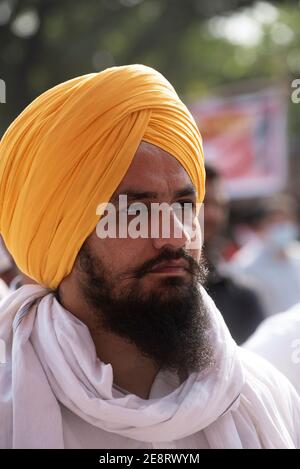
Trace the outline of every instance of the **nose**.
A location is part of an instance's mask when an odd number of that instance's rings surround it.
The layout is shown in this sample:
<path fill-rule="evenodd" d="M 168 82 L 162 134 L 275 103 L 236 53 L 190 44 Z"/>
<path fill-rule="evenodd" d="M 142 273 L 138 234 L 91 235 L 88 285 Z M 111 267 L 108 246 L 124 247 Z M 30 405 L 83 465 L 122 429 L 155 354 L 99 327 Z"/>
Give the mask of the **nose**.
<path fill-rule="evenodd" d="M 167 247 L 175 249 L 183 248 L 191 242 L 191 237 L 188 231 L 181 222 L 174 212 L 170 206 L 169 214 L 168 212 L 169 218 L 166 220 L 162 220 L 162 216 L 166 216 L 166 212 L 164 215 L 160 214 L 159 225 L 157 231 L 156 236 L 152 236 L 152 243 L 154 248 L 158 250 L 162 249 Z"/>

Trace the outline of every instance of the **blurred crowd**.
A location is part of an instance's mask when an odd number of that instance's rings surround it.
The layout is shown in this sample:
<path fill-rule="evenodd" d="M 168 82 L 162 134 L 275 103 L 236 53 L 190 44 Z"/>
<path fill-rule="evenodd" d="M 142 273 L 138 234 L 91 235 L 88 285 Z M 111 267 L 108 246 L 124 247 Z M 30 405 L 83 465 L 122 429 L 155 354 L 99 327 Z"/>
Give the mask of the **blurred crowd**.
<path fill-rule="evenodd" d="M 296 200 L 289 194 L 278 194 L 250 202 L 245 214 L 245 209 L 235 217 L 231 216 L 232 207 L 221 176 L 215 168 L 207 166 L 206 194 L 204 209 L 205 218 L 204 229 L 204 247 L 203 252 L 209 271 L 206 287 L 221 312 L 235 340 L 240 344 L 244 343 L 264 319 L 277 313 L 285 311 L 300 302 L 300 254 L 298 209 Z"/>

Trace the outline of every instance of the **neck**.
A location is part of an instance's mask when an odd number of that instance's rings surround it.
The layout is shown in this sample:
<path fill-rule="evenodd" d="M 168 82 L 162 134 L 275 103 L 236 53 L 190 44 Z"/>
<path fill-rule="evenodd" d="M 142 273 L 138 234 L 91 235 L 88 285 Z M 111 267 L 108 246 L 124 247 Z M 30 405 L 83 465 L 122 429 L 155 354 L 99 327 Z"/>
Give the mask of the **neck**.
<path fill-rule="evenodd" d="M 97 356 L 105 363 L 111 363 L 114 377 L 114 383 L 123 389 L 144 399 L 148 399 L 153 382 L 159 370 L 158 368 L 149 358 L 142 356 L 136 346 L 127 342 L 123 339 L 116 335 L 103 330 L 95 330 L 90 330 L 96 349 Z"/>
<path fill-rule="evenodd" d="M 82 298 L 64 288 L 59 288 L 59 301 L 65 308 L 85 324 L 89 330 L 96 349 L 97 356 L 102 362 L 111 364 L 113 371 L 114 383 L 123 389 L 144 399 L 148 399 L 153 382 L 159 370 L 158 366 L 150 359 L 142 355 L 135 345 L 128 342 L 124 339 L 108 331 L 101 327 L 100 321 L 96 319 L 95 314 Z"/>

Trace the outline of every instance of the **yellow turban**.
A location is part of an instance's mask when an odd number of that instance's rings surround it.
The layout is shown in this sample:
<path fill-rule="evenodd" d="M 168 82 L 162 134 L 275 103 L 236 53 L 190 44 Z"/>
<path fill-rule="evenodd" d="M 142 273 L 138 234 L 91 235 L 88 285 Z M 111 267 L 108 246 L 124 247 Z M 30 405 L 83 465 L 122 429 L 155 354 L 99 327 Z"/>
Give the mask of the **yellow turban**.
<path fill-rule="evenodd" d="M 159 73 L 141 64 L 111 68 L 99 73 L 94 73 L 78 77 L 56 86 L 44 93 L 31 103 L 8 128 L 0 144 L 0 230 L 7 247 L 21 271 L 46 287 L 56 288 L 65 276 L 70 273 L 79 250 L 86 239 L 96 227 L 100 217 L 95 213 L 99 203 L 108 201 L 124 177 L 142 140 L 158 146 L 178 159 L 189 175 L 197 191 L 198 201 L 202 201 L 204 196 L 204 167 L 201 137 L 192 116 L 179 98 L 171 84 Z"/>

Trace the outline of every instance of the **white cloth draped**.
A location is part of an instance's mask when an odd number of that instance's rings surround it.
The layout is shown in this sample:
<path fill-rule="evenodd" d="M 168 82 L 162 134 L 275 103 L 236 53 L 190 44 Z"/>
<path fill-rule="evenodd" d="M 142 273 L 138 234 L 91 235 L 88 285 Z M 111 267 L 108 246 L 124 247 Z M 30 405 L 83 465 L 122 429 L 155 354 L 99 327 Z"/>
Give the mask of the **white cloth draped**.
<path fill-rule="evenodd" d="M 161 448 L 168 447 L 171 441 L 178 441 L 202 431 L 211 448 L 293 448 L 299 445 L 300 405 L 299 398 L 287 380 L 269 364 L 254 355 L 237 347 L 230 335 L 219 312 L 208 295 L 202 290 L 203 297 L 211 317 L 210 339 L 214 348 L 214 365 L 202 372 L 190 374 L 189 378 L 165 396 L 144 400 L 130 393 L 117 398 L 113 392 L 113 371 L 111 365 L 102 363 L 97 357 L 94 345 L 87 327 L 69 312 L 62 307 L 51 292 L 38 285 L 26 285 L 0 302 L 0 337 L 6 344 L 6 363 L 0 366 L 0 447 L 11 448 L 66 448 L 63 429 L 62 406 L 71 411 L 74 415 L 98 429 L 111 433 L 113 439 L 115 435 L 147 443 L 157 443 Z"/>
<path fill-rule="evenodd" d="M 246 348 L 260 355 L 266 359 L 271 363 L 287 377 L 294 386 L 300 396 L 300 302 L 288 311 L 274 315 L 264 321 L 247 341 L 244 345 Z"/>

